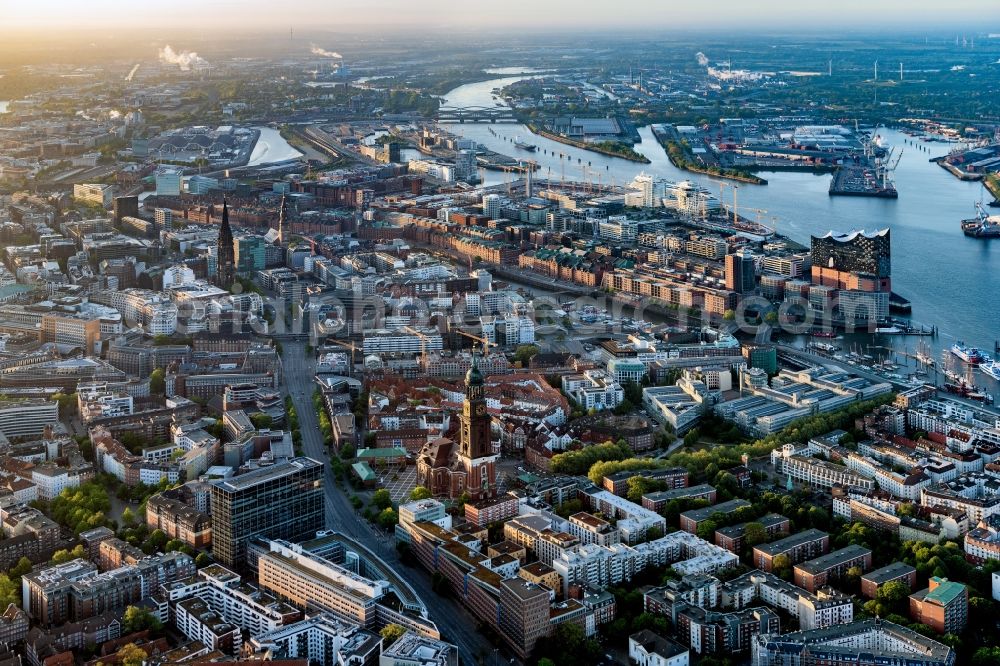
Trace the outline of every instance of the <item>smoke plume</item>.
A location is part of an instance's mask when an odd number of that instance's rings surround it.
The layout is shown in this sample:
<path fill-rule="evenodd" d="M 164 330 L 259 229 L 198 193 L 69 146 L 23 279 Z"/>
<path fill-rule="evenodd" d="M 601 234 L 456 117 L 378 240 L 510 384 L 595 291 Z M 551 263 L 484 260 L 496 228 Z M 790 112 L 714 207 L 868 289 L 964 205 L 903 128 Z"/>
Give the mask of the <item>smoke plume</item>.
<path fill-rule="evenodd" d="M 159 57 L 160 61 L 168 64 L 178 65 L 182 71 L 188 71 L 194 67 L 204 66 L 209 65 L 207 61 L 195 52 L 186 51 L 178 52 L 174 51 L 170 45 L 166 45 L 165 47 L 159 50 Z"/>
<path fill-rule="evenodd" d="M 695 57 L 699 65 L 703 67 L 709 65 L 709 60 L 705 54 L 701 52 L 698 52 Z"/>
<path fill-rule="evenodd" d="M 326 50 L 314 44 L 312 44 L 310 49 L 312 54 L 318 56 L 331 58 L 338 59 L 342 59 L 342 55 L 336 52 Z"/>

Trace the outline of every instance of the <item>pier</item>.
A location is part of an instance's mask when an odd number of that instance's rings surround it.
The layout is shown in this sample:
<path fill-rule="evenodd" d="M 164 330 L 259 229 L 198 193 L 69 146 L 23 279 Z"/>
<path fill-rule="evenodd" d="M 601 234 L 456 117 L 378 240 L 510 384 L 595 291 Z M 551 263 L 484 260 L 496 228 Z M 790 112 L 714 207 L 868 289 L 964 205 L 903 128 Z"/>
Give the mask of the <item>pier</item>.
<path fill-rule="evenodd" d="M 868 166 L 854 165 L 838 168 L 833 175 L 829 190 L 830 196 L 856 196 L 886 198 L 898 198 L 898 193 L 895 187 L 890 183 L 885 183 L 881 181 L 876 169 Z"/>

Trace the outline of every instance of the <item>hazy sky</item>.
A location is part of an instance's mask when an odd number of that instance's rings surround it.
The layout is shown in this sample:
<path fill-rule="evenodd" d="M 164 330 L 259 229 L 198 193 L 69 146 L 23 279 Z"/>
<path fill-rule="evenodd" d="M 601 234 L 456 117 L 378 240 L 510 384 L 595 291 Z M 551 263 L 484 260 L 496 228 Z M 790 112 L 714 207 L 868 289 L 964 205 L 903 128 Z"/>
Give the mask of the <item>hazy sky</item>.
<path fill-rule="evenodd" d="M 287 3 L 273 0 L 0 0 L 1 27 L 42 26 L 52 28 L 111 27 L 121 25 L 152 27 L 190 26 L 200 29 L 229 26 L 247 28 L 290 26 L 331 29 L 386 24 L 438 28 L 457 27 L 486 28 L 631 27 L 662 28 L 755 26 L 781 31 L 799 27 L 819 31 L 831 25 L 867 26 L 968 24 L 989 32 L 1000 32 L 1000 0 L 712 0 L 704 3 L 685 0 L 468 0 L 296 0 Z"/>

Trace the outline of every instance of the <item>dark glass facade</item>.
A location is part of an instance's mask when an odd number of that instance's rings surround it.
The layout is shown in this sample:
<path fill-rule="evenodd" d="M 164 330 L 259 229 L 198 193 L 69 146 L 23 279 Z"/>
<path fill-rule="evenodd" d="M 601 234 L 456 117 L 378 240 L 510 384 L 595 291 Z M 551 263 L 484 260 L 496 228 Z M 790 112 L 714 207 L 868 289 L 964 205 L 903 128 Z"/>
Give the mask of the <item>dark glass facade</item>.
<path fill-rule="evenodd" d="M 890 229 L 885 229 L 877 232 L 856 231 L 846 234 L 831 232 L 821 237 L 811 237 L 811 257 L 813 267 L 832 268 L 844 272 L 869 274 L 879 278 L 891 278 Z"/>
<path fill-rule="evenodd" d="M 246 560 L 248 543 L 254 536 L 295 541 L 314 537 L 316 532 L 325 526 L 322 463 L 308 458 L 297 458 L 290 461 L 237 476 L 213 482 L 211 490 L 211 507 L 213 538 L 213 557 L 227 567 L 242 569 Z"/>

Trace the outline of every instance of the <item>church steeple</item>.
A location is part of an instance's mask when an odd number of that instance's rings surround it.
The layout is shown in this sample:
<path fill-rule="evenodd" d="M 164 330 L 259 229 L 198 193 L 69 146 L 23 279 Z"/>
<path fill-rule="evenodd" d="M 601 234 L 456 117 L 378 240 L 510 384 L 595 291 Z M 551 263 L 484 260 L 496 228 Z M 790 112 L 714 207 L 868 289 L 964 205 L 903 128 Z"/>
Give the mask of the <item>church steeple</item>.
<path fill-rule="evenodd" d="M 484 377 L 478 366 L 478 358 L 473 348 L 470 368 L 467 373 L 465 378 L 466 386 L 466 392 L 467 396 L 471 396 L 473 392 L 469 390 L 475 387 L 482 387 L 484 383 Z"/>
<path fill-rule="evenodd" d="M 234 274 L 235 254 L 232 231 L 229 220 L 228 204 L 224 198 L 221 224 L 218 238 L 217 251 L 216 282 L 221 289 L 230 289 L 234 281 Z"/>
<path fill-rule="evenodd" d="M 275 243 L 277 245 L 282 245 L 284 242 L 284 225 L 287 215 L 287 204 L 285 195 L 282 195 L 279 214 L 277 230 L 277 237 Z"/>
<path fill-rule="evenodd" d="M 484 377 L 478 366 L 478 360 L 474 352 L 471 364 L 466 376 L 466 394 L 461 417 L 462 431 L 461 449 L 463 456 L 473 460 L 492 454 L 491 431 L 491 421 L 486 402 Z"/>

